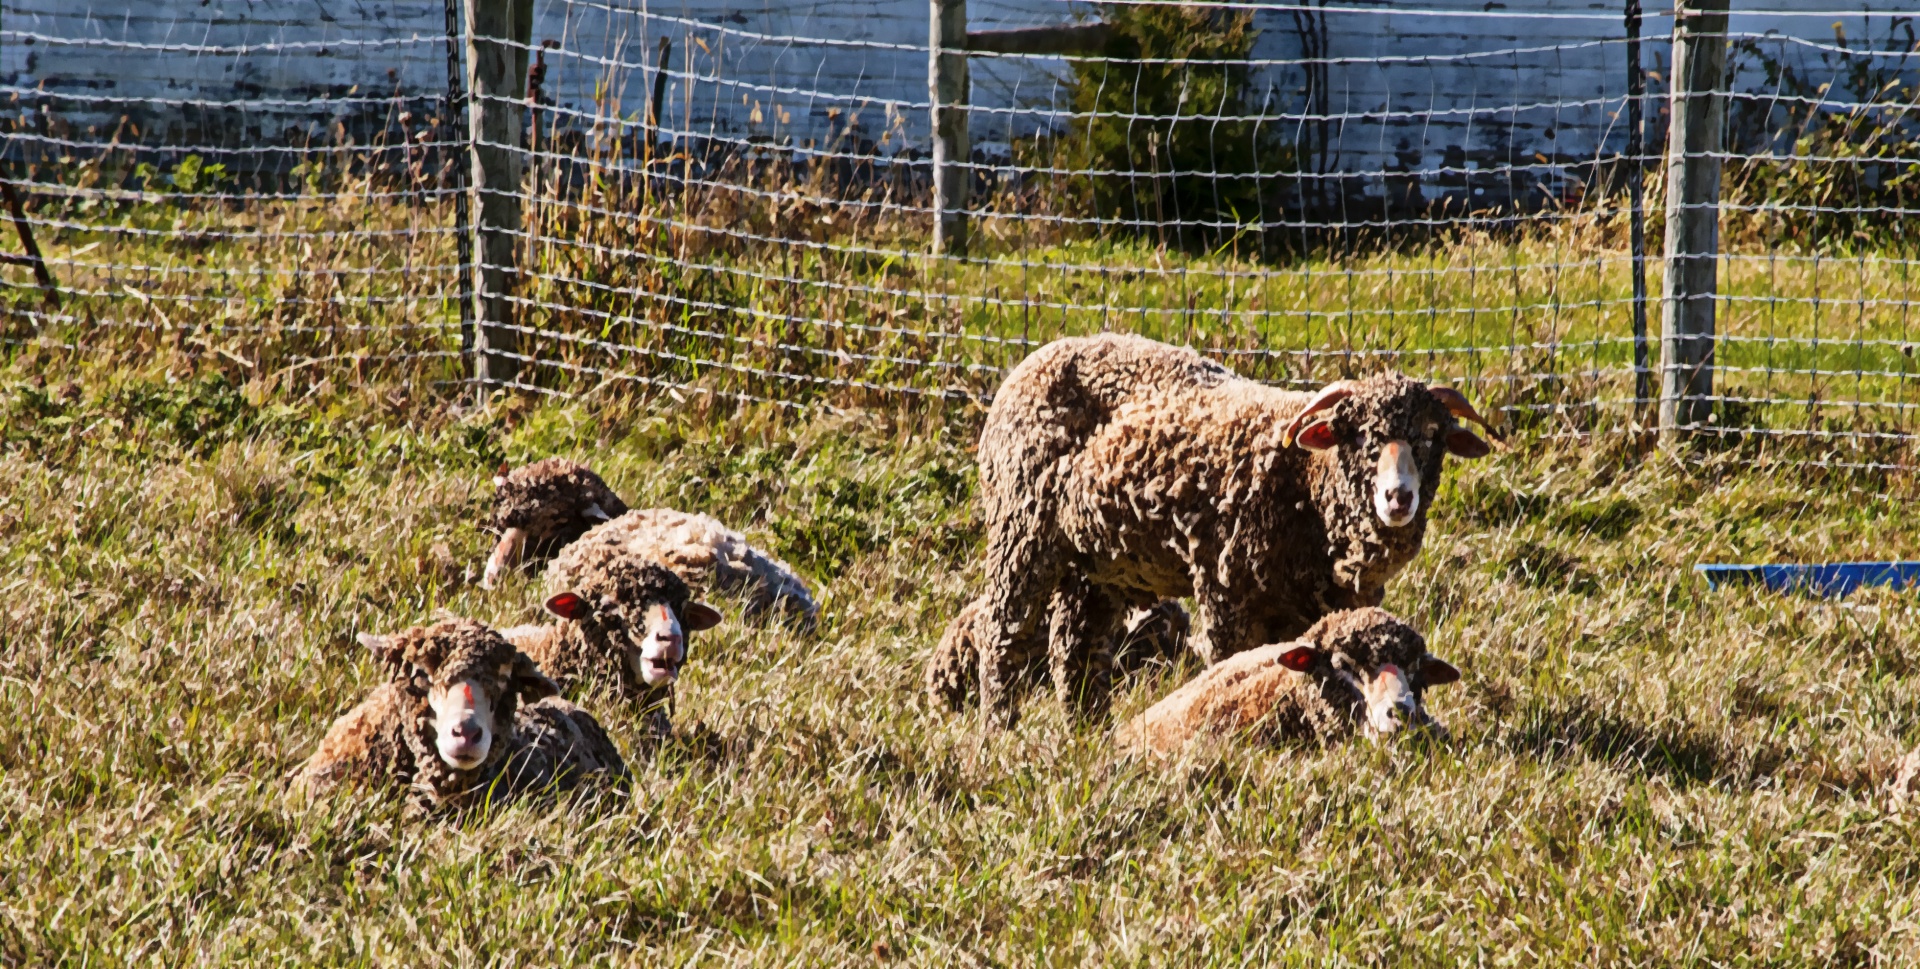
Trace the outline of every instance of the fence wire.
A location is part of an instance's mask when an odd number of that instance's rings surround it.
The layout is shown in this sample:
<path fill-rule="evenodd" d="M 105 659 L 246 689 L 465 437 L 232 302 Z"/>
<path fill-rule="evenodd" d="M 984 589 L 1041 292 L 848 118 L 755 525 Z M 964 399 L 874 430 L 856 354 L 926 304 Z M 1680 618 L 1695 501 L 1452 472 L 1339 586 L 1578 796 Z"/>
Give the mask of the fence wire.
<path fill-rule="evenodd" d="M 1659 356 L 1671 11 L 1437 2 L 1413 9 L 1315 4 L 973 1 L 971 31 L 1104 22 L 1101 47 L 1062 54 L 975 53 L 969 58 L 967 250 L 934 252 L 927 4 L 882 0 L 735 5 L 717 0 L 535 0 L 527 99 L 479 105 L 525 112 L 524 165 L 507 322 L 490 352 L 513 365 L 508 387 L 571 395 L 607 384 L 805 408 L 897 403 L 974 408 L 1030 349 L 1061 335 L 1123 330 L 1194 346 L 1254 378 L 1300 388 L 1388 367 L 1457 386 L 1513 424 L 1552 434 L 1614 433 L 1645 425 Z M 74 4 L 69 0 L 0 1 L 6 173 L 60 293 L 54 306 L 27 264 L 4 267 L 8 346 L 193 347 L 275 372 L 302 361 L 348 358 L 447 380 L 466 379 L 467 288 L 477 251 L 463 245 L 470 136 L 456 77 L 464 49 L 454 8 L 441 0 L 393 0 L 320 19 L 294 0 Z M 1914 249 L 1905 226 L 1920 205 L 1920 67 L 1912 18 L 1808 5 L 1733 13 L 1729 46 L 1712 438 L 1792 443 L 1807 460 L 1830 467 L 1907 467 L 1914 462 Z"/>

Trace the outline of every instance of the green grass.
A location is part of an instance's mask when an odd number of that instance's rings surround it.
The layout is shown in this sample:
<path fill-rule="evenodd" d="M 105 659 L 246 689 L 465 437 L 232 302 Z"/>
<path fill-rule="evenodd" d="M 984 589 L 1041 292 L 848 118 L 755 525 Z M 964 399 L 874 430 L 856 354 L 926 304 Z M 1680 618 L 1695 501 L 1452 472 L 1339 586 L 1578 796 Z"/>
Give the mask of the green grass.
<path fill-rule="evenodd" d="M 952 964 L 1898 965 L 1920 959 L 1920 834 L 1879 792 L 1893 760 L 1920 739 L 1920 613 L 1912 596 L 1874 591 L 1844 603 L 1703 588 L 1687 572 L 1695 561 L 1912 557 L 1920 542 L 1910 477 L 1751 466 L 1768 451 L 1643 455 L 1618 436 L 1581 446 L 1524 436 L 1513 451 L 1451 469 L 1424 553 L 1388 597 L 1466 677 L 1430 698 L 1453 742 L 1213 751 L 1167 767 L 1116 759 L 1102 727 L 1070 727 L 1051 698 L 1035 697 L 1019 730 L 988 738 L 922 700 L 921 662 L 978 577 L 967 417 L 873 410 L 838 416 L 605 394 L 577 403 L 505 398 L 463 411 L 421 383 L 329 365 L 301 385 L 187 343 L 140 361 L 17 349 L 0 370 L 0 942 L 0 964 L 729 965 Z M 824 607 L 813 639 L 725 624 L 698 641 L 681 692 L 680 727 L 695 738 L 635 767 L 632 789 L 584 805 L 523 804 L 462 819 L 407 820 L 397 798 L 290 799 L 281 778 L 380 676 L 352 634 L 424 622 L 440 608 L 503 624 L 535 618 L 537 577 L 521 576 L 488 593 L 473 583 L 488 540 L 475 529 L 493 466 L 551 454 L 589 458 L 630 501 L 710 512 L 742 528 L 814 578 Z M 1189 670 L 1157 671 L 1123 684 L 1118 715 L 1143 709 Z M 629 751 L 634 720 L 602 698 L 595 712 Z"/>

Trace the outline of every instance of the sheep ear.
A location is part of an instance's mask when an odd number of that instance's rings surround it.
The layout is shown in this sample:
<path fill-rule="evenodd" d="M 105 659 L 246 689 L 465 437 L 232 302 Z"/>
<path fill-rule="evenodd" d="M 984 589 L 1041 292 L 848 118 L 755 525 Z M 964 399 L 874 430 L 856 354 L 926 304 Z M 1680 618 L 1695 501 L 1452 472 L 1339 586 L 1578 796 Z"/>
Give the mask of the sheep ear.
<path fill-rule="evenodd" d="M 723 614 L 716 609 L 704 603 L 695 601 L 687 604 L 681 611 L 681 620 L 684 628 L 688 631 L 703 631 L 718 625 L 723 619 Z"/>
<path fill-rule="evenodd" d="M 410 675 L 409 664 L 399 647 L 397 636 L 362 633 L 355 637 L 359 643 L 369 651 L 376 663 L 387 668 L 396 673 L 406 673 Z"/>
<path fill-rule="evenodd" d="M 1445 443 L 1447 452 L 1462 458 L 1475 459 L 1483 457 L 1490 453 L 1491 446 L 1472 432 L 1464 429 L 1456 429 L 1446 435 Z"/>
<path fill-rule="evenodd" d="M 359 633 L 356 638 L 358 642 L 370 652 L 377 661 L 388 662 L 394 660 L 394 642 L 396 637 L 392 635 L 379 635 L 367 633 Z"/>
<path fill-rule="evenodd" d="M 1297 672 L 1305 673 L 1323 658 L 1323 653 L 1317 648 L 1310 646 L 1300 646 L 1283 653 L 1278 659 L 1278 663 L 1285 668 Z"/>
<path fill-rule="evenodd" d="M 561 692 L 558 684 L 542 672 L 534 661 L 523 653 L 516 653 L 512 666 L 511 683 L 512 689 L 526 702 L 535 702 L 548 697 L 556 696 Z"/>
<path fill-rule="evenodd" d="M 1418 666 L 1417 675 L 1422 686 L 1436 686 L 1456 683 L 1462 676 L 1455 667 L 1445 661 L 1430 655 L 1423 657 Z"/>
<path fill-rule="evenodd" d="M 1299 445 L 1309 450 L 1318 451 L 1330 449 L 1339 443 L 1337 435 L 1330 423 L 1322 422 L 1311 425 L 1301 431 L 1296 441 Z"/>
<path fill-rule="evenodd" d="M 555 616 L 574 621 L 583 621 L 592 615 L 592 607 L 584 598 L 572 592 L 562 592 L 548 599 L 544 607 Z"/>

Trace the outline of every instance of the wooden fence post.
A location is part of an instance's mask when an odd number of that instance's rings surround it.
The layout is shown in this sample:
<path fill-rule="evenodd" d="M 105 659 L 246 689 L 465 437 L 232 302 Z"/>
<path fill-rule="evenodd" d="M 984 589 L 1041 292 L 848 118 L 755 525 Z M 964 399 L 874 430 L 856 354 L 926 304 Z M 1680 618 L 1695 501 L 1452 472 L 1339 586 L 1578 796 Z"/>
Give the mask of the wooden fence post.
<path fill-rule="evenodd" d="M 971 179 L 968 125 L 969 75 L 967 49 L 967 10 L 965 0 L 930 0 L 929 82 L 931 109 L 933 200 L 934 218 L 933 247 L 935 254 L 965 255 L 968 230 L 966 210 Z"/>
<path fill-rule="evenodd" d="M 1660 420 L 1661 442 L 1670 444 L 1683 438 L 1687 431 L 1711 419 L 1713 375 L 1721 158 L 1726 99 L 1724 93 L 1729 0 L 1683 0 L 1675 9 L 1668 146 Z"/>
<path fill-rule="evenodd" d="M 516 277 L 516 255 L 522 223 L 523 126 L 533 8 L 532 0 L 464 0 L 467 44 L 467 84 L 473 185 L 478 198 L 474 248 L 478 257 L 474 270 L 477 317 L 474 344 L 476 392 L 484 398 L 489 384 L 513 381 L 518 371 L 518 333 L 512 328 L 516 318 L 508 299 Z"/>

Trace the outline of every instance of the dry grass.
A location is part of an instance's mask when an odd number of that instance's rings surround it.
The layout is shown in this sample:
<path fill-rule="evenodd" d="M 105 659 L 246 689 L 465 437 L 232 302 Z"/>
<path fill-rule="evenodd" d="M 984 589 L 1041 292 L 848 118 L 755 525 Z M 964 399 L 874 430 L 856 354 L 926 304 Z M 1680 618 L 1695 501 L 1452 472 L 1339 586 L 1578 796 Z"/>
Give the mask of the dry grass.
<path fill-rule="evenodd" d="M 426 389 L 333 367 L 325 384 L 295 388 L 188 345 L 134 364 L 17 350 L 0 373 L 0 813 L 0 965 L 165 964 L 573 965 L 1168 964 L 1909 964 L 1920 958 L 1920 837 L 1878 792 L 1891 759 L 1920 739 L 1920 612 L 1909 594 L 1865 594 L 1847 603 L 1703 589 L 1687 572 L 1694 561 L 1900 558 L 1920 543 L 1907 476 L 1811 476 L 1750 465 L 1754 453 L 1645 457 L 1615 438 L 1577 448 L 1540 440 L 1450 474 L 1425 553 L 1388 598 L 1466 677 L 1432 699 L 1455 742 L 1215 752 L 1166 769 L 1117 760 L 1103 728 L 1071 728 L 1051 700 L 1035 698 L 1019 731 L 986 739 L 920 698 L 920 664 L 975 577 L 968 425 L 880 412 L 834 418 L 604 396 L 584 405 L 506 399 L 463 413 Z M 408 822 L 390 797 L 290 802 L 280 778 L 379 676 L 351 636 L 425 620 L 439 607 L 506 624 L 535 615 L 536 577 L 484 592 L 473 583 L 487 540 L 473 528 L 494 464 L 552 454 L 589 457 L 630 500 L 709 512 L 744 528 L 818 581 L 823 626 L 811 640 L 725 624 L 700 642 L 681 695 L 684 741 L 637 769 L 632 789 L 575 808 L 534 803 L 460 819 Z M 1125 685 L 1122 716 L 1165 694 L 1185 671 L 1159 669 Z M 635 723 L 601 699 L 601 719 L 630 751 Z"/>

